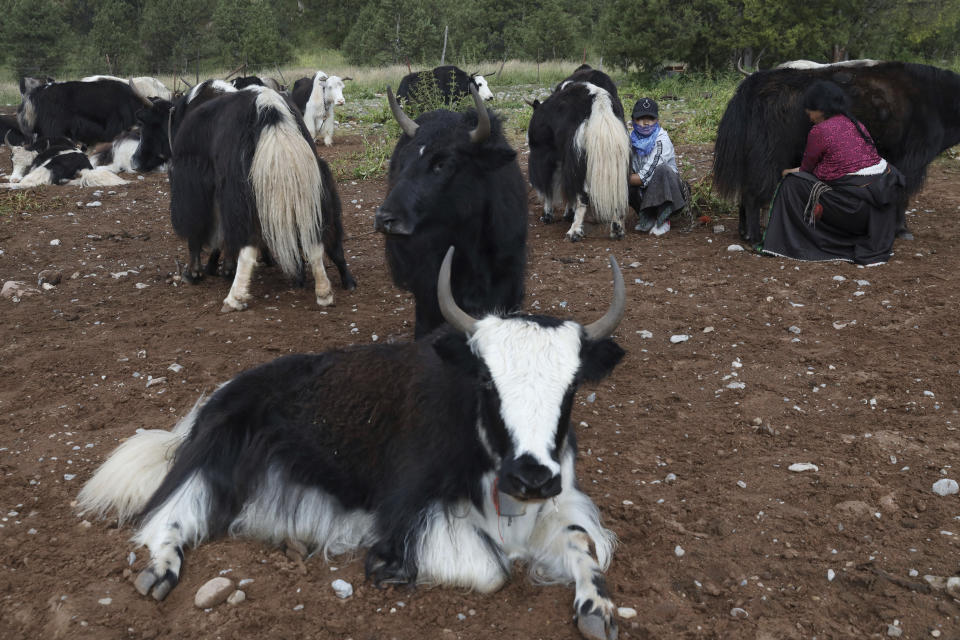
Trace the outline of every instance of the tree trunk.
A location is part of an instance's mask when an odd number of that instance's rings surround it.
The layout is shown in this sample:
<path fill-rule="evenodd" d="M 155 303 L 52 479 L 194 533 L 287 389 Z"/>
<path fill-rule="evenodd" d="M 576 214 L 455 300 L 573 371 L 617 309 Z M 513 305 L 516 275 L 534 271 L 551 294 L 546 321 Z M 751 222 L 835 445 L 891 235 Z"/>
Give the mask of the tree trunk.
<path fill-rule="evenodd" d="M 444 32 L 444 37 L 442 53 L 441 52 L 440 66 L 443 66 L 445 63 L 445 54 L 447 46 L 448 35 L 448 31 L 449 27 L 446 24 Z"/>

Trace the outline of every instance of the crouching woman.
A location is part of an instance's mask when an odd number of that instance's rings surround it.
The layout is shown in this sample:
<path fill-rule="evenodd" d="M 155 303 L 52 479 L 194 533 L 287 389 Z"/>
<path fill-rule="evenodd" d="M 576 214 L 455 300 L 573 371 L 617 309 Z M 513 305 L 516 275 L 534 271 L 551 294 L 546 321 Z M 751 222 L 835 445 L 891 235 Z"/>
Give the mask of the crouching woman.
<path fill-rule="evenodd" d="M 764 253 L 808 261 L 842 260 L 859 264 L 885 263 L 890 257 L 897 227 L 897 209 L 902 197 L 904 178 L 898 170 L 881 158 L 866 127 L 850 114 L 849 99 L 838 85 L 829 81 L 818 81 L 810 86 L 802 98 L 803 108 L 813 125 L 808 135 L 801 166 L 782 171 L 783 177 L 771 206 L 770 218 L 761 248 Z"/>

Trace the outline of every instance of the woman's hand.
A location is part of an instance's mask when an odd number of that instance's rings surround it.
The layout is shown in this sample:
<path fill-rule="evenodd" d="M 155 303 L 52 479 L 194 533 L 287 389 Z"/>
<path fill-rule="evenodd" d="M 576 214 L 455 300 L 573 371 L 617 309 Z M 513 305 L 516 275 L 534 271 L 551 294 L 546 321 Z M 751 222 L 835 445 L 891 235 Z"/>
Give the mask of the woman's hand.
<path fill-rule="evenodd" d="M 789 174 L 798 172 L 800 169 L 799 167 L 795 167 L 793 168 L 785 169 L 781 172 L 781 176 L 784 177 Z"/>

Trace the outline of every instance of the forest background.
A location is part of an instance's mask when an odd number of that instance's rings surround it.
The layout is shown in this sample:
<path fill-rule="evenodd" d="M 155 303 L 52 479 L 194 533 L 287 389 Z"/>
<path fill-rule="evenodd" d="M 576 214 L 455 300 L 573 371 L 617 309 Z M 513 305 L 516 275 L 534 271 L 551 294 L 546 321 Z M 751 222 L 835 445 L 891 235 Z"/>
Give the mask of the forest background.
<path fill-rule="evenodd" d="M 590 4 L 575 0 L 477 0 L 469 3 L 445 0 L 0 0 L 0 78 L 9 81 L 24 75 L 48 75 L 63 78 L 95 73 L 119 75 L 158 74 L 210 77 L 215 69 L 266 69 L 311 64 L 318 51 L 337 52 L 338 58 L 352 65 L 373 66 L 404 64 L 422 68 L 444 61 L 470 67 L 509 59 L 535 61 L 586 59 L 609 70 L 638 75 L 658 73 L 668 62 L 682 62 L 689 71 L 721 71 L 733 69 L 739 60 L 747 68 L 772 66 L 785 60 L 804 59 L 827 62 L 858 58 L 922 61 L 955 68 L 960 40 L 960 0 L 848 0 L 792 2 L 761 0 L 696 0 L 680 3 L 669 0 L 599 0 Z"/>

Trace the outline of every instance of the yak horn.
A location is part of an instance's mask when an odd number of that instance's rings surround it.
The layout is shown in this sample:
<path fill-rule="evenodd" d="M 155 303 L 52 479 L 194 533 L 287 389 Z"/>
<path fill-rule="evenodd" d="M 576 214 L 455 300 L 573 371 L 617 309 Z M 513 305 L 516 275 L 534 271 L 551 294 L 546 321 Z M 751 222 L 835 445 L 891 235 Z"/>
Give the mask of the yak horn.
<path fill-rule="evenodd" d="M 608 311 L 598 320 L 584 327 L 587 337 L 593 340 L 599 340 L 609 337 L 617 327 L 622 318 L 625 308 L 625 289 L 623 277 L 615 258 L 611 254 L 610 263 L 614 281 L 614 294 Z"/>
<path fill-rule="evenodd" d="M 412 120 L 408 115 L 404 113 L 402 109 L 397 102 L 393 94 L 391 87 L 387 85 L 387 95 L 390 108 L 394 117 L 397 121 L 401 129 L 408 137 L 413 138 L 415 135 L 419 125 Z"/>
<path fill-rule="evenodd" d="M 737 63 L 737 68 L 739 72 L 745 76 L 750 77 L 751 73 L 745 70 L 742 66 L 742 57 L 739 57 Z"/>
<path fill-rule="evenodd" d="M 439 308 L 444 318 L 453 328 L 461 331 L 468 336 L 472 335 L 476 328 L 477 319 L 461 309 L 454 300 L 451 289 L 451 271 L 454 247 L 450 246 L 440 268 L 437 287 Z"/>
<path fill-rule="evenodd" d="M 475 86 L 471 84 L 470 89 L 472 95 L 475 103 L 478 119 L 477 127 L 470 132 L 470 141 L 478 144 L 483 142 L 490 136 L 491 130 L 490 118 L 482 99 L 481 99 Z"/>

